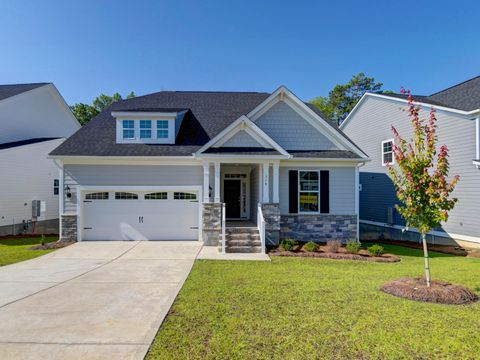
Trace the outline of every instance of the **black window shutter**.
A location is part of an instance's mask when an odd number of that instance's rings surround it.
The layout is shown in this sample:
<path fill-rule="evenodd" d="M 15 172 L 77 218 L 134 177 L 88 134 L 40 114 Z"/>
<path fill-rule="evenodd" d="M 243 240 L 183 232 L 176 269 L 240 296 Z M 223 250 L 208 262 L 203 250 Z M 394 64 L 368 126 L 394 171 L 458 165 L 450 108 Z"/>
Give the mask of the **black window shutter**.
<path fill-rule="evenodd" d="M 293 214 L 298 213 L 298 171 L 296 170 L 290 170 L 289 173 L 289 213 Z"/>
<path fill-rule="evenodd" d="M 329 207 L 329 171 L 325 170 L 321 170 L 323 171 L 320 171 L 320 212 L 323 213 L 328 213 L 330 212 Z"/>

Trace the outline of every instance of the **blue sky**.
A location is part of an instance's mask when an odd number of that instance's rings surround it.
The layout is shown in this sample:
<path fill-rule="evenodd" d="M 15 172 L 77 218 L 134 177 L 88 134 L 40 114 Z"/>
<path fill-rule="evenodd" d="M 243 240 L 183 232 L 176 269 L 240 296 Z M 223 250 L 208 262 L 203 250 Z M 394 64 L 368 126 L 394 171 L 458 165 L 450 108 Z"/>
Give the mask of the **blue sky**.
<path fill-rule="evenodd" d="M 352 75 L 362 71 L 384 83 L 384 88 L 397 91 L 402 85 L 419 94 L 428 94 L 480 74 L 480 49 L 479 2 L 447 1 L 246 1 L 119 1 L 37 1 L 3 0 L 0 4 L 0 83 L 53 81 L 69 103 L 89 102 L 100 93 L 128 93 L 131 89 L 139 95 L 160 90 L 274 91 L 282 83 L 305 100 L 327 93 L 336 84 L 348 81 Z"/>

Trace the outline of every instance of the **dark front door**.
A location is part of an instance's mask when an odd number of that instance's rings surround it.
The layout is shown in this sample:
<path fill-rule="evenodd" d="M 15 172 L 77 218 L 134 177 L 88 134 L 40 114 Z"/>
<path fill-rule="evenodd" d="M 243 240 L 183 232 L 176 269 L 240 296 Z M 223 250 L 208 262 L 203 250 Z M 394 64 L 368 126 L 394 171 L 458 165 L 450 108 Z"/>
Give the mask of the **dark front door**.
<path fill-rule="evenodd" d="M 224 200 L 226 208 L 226 218 L 240 218 L 240 208 L 241 186 L 241 180 L 224 180 Z"/>

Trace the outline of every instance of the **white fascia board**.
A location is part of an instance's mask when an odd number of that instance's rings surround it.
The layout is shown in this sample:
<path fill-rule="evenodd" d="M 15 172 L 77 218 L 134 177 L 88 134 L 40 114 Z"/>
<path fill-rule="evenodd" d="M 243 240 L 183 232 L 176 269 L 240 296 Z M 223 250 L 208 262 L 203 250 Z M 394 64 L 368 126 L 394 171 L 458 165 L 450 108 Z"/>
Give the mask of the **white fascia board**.
<path fill-rule="evenodd" d="M 275 91 L 264 101 L 246 115 L 254 122 L 264 113 L 279 101 L 292 101 L 289 105 L 316 129 L 323 134 L 327 136 L 327 138 L 340 148 L 349 150 L 366 159 L 368 156 L 364 152 L 336 130 L 324 119 L 317 114 L 311 109 L 298 97 L 286 87 L 282 85 Z"/>
<path fill-rule="evenodd" d="M 155 119 L 160 118 L 174 118 L 177 116 L 178 112 L 162 112 L 134 111 L 113 111 L 112 110 L 111 115 L 116 118 L 133 118 L 144 118 L 148 119 L 155 118 Z"/>
<path fill-rule="evenodd" d="M 207 155 L 200 154 L 197 159 L 206 162 L 213 162 L 218 161 L 222 164 L 262 164 L 266 161 L 281 161 L 289 159 L 285 156 L 279 155 L 267 155 L 263 156 L 257 155 L 239 155 L 209 154 L 205 154 Z"/>
<path fill-rule="evenodd" d="M 158 156 L 142 157 L 138 156 L 138 157 L 119 156 L 115 157 L 99 156 L 49 156 L 47 157 L 56 160 L 60 160 L 65 164 L 80 164 L 93 165 L 97 164 L 102 165 L 187 165 L 200 166 L 201 164 L 193 155 L 191 156 L 164 157 Z"/>
<path fill-rule="evenodd" d="M 365 93 L 358 102 L 339 127 L 342 129 L 344 128 L 353 116 L 353 115 L 365 100 L 368 97 L 380 98 L 381 99 L 408 104 L 408 100 L 389 96 L 380 94 L 369 93 Z M 465 111 L 442 106 L 439 106 L 423 102 L 415 101 L 414 97 L 414 104 L 429 108 L 433 108 L 437 110 L 455 114 L 460 115 L 473 120 L 472 116 L 480 113 L 480 109 L 476 109 L 471 111 Z"/>
<path fill-rule="evenodd" d="M 284 149 L 262 130 L 257 126 L 247 117 L 247 116 L 243 115 L 235 121 L 218 134 L 200 149 L 198 150 L 197 155 L 198 156 L 202 155 L 203 152 L 209 148 L 214 146 L 222 142 L 224 138 L 229 139 L 239 131 L 249 129 L 261 139 L 284 156 L 291 156 Z"/>

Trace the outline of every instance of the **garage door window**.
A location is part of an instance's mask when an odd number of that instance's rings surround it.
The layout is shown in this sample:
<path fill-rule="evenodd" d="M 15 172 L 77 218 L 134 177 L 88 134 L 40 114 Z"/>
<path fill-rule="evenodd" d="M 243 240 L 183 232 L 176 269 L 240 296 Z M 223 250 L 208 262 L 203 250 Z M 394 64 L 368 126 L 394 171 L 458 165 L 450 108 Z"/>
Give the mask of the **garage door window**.
<path fill-rule="evenodd" d="M 155 193 L 151 193 L 145 194 L 145 200 L 166 200 L 167 198 L 167 192 L 157 192 Z"/>
<path fill-rule="evenodd" d="M 138 200 L 138 194 L 134 193 L 124 192 L 115 192 L 115 199 L 118 200 Z"/>
<path fill-rule="evenodd" d="M 85 199 L 88 200 L 108 200 L 109 196 L 109 193 L 107 192 L 97 192 L 95 193 L 88 193 L 85 195 Z"/>
<path fill-rule="evenodd" d="M 174 192 L 174 200 L 196 200 L 197 198 L 197 197 L 196 193 L 178 192 Z"/>

